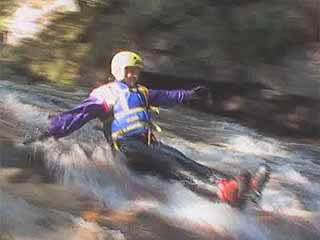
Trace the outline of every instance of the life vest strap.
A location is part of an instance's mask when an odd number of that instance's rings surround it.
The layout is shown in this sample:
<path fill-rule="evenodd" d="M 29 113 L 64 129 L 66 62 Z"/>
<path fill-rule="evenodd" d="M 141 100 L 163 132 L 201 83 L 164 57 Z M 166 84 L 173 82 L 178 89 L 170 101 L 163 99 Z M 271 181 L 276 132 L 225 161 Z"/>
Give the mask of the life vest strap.
<path fill-rule="evenodd" d="M 117 131 L 112 133 L 112 138 L 114 141 L 118 139 L 118 137 L 119 137 L 129 132 L 130 131 L 134 130 L 138 128 L 144 127 L 148 129 L 150 129 L 150 124 L 145 122 L 137 122 L 133 124 L 132 124 L 125 128 L 123 128 Z"/>
<path fill-rule="evenodd" d="M 134 137 L 136 138 L 143 141 L 145 144 L 150 145 L 150 144 L 158 141 L 156 137 L 150 129 L 147 134 L 145 133 L 140 134 L 140 135 Z M 120 146 L 119 141 L 113 141 L 112 145 L 114 150 L 119 151 L 120 151 Z"/>
<path fill-rule="evenodd" d="M 148 108 L 148 110 L 152 111 L 150 112 L 155 112 L 157 114 L 161 113 L 160 112 L 160 108 L 155 106 L 151 106 L 151 104 Z"/>
<path fill-rule="evenodd" d="M 145 111 L 145 108 L 143 107 L 138 107 L 130 109 L 129 110 L 114 114 L 114 118 L 117 119 L 122 118 L 128 115 L 137 113 Z"/>

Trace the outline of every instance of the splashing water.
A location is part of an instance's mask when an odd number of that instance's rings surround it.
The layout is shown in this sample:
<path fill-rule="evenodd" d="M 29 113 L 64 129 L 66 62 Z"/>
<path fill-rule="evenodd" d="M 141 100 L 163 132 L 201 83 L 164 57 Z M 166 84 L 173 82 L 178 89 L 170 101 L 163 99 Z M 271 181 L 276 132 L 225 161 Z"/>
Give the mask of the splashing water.
<path fill-rule="evenodd" d="M 257 139 L 247 136 L 236 136 L 231 139 L 229 143 L 235 151 L 237 151 L 245 153 L 249 153 L 257 155 L 269 155 L 281 157 L 288 157 L 288 152 L 287 154 L 286 150 L 282 149 L 277 141 L 271 140 L 268 141 L 266 138 L 261 139 Z"/>
<path fill-rule="evenodd" d="M 59 183 L 85 193 L 94 200 L 98 200 L 102 206 L 115 209 L 128 209 L 136 207 L 135 202 L 150 204 L 149 212 L 157 215 L 173 224 L 183 226 L 187 229 L 194 225 L 208 226 L 223 235 L 227 235 L 234 239 L 269 239 L 281 233 L 273 232 L 257 222 L 255 216 L 245 212 L 240 212 L 223 204 L 215 204 L 196 195 L 178 183 L 172 183 L 164 182 L 154 177 L 138 176 L 129 170 L 120 159 L 113 159 L 112 154 L 101 133 L 91 130 L 94 123 L 90 123 L 76 133 L 59 141 L 49 140 L 43 143 L 37 143 L 32 147 L 44 153 L 44 158 L 48 172 L 54 175 Z M 182 151 L 188 156 L 209 166 L 216 167 L 220 170 L 228 172 L 240 168 L 247 168 L 253 172 L 262 161 L 270 164 L 273 170 L 270 183 L 266 187 L 261 204 L 262 209 L 277 213 L 287 210 L 319 211 L 320 188 L 318 178 L 312 178 L 320 169 L 320 164 L 315 164 L 318 150 L 311 145 L 298 146 L 258 135 L 252 130 L 242 127 L 235 123 L 215 117 L 213 121 L 208 115 L 195 113 L 184 109 L 165 110 L 164 114 L 168 122 L 174 119 L 172 129 L 168 128 L 160 139 Z M 35 105 L 36 100 L 33 93 L 28 93 L 28 89 L 19 87 L 14 92 L 10 91 L 6 92 L 6 85 L 0 86 L 0 92 L 5 93 L 1 101 L 7 112 L 1 114 L 1 120 L 9 122 L 27 131 L 36 126 L 46 127 L 48 122 L 46 109 L 62 108 L 56 105 L 57 101 L 46 101 L 46 106 L 40 106 Z M 46 97 L 64 102 L 64 94 Z M 223 142 L 227 147 L 221 147 L 213 145 L 213 141 Z M 181 122 L 191 122 L 187 132 L 184 124 L 178 124 Z M 160 123 L 168 126 L 166 120 L 160 119 Z M 4 210 L 0 210 L 0 216 L 7 214 Z M 70 106 L 77 101 L 70 101 Z M 29 208 L 22 204 L 22 208 Z"/>

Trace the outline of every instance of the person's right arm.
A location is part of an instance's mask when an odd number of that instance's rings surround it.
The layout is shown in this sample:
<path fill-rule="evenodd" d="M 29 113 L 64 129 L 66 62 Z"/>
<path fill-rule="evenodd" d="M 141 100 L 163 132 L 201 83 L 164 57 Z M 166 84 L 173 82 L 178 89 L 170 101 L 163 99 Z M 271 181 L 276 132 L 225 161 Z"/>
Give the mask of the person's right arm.
<path fill-rule="evenodd" d="M 90 94 L 89 98 L 85 100 L 76 107 L 57 116 L 52 119 L 50 127 L 48 131 L 48 135 L 56 138 L 60 138 L 69 135 L 80 128 L 88 122 L 96 118 L 102 119 L 108 119 L 112 113 L 112 107 L 118 96 L 116 91 L 115 91 L 112 83 L 110 83 L 99 87 L 93 90 Z"/>
<path fill-rule="evenodd" d="M 48 138 L 53 137 L 56 139 L 64 137 L 69 135 L 75 131 L 79 129 L 88 122 L 96 118 L 102 119 L 106 119 L 110 117 L 111 111 L 108 105 L 105 101 L 94 96 L 90 96 L 90 97 L 81 102 L 80 104 L 70 110 L 61 113 L 51 118 L 51 120 L 49 128 L 39 136 L 35 136 L 27 139 L 22 143 L 26 145 L 38 141 L 42 141 Z"/>
<path fill-rule="evenodd" d="M 64 112 L 52 118 L 51 121 L 50 126 L 47 133 L 47 137 L 61 138 L 69 135 L 73 132 L 79 129 L 88 122 L 93 119 L 98 118 L 102 119 L 107 118 L 110 114 L 110 110 L 106 102 L 93 96 L 91 96 L 72 109 Z"/>

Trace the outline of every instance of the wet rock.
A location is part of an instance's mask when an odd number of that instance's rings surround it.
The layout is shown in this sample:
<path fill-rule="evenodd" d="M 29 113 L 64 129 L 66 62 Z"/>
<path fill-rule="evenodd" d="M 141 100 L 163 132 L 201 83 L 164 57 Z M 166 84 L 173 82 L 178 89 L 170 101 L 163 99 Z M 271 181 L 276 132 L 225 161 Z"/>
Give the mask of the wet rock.
<path fill-rule="evenodd" d="M 315 66 L 312 70 L 309 65 L 317 65 L 320 56 L 314 52 L 318 47 L 316 41 L 311 48 L 310 43 L 318 40 L 317 34 L 319 10 L 313 1 L 291 1 L 285 0 L 278 2 L 244 1 L 237 2 L 231 1 L 224 2 L 210 1 L 195 2 L 190 0 L 182 2 L 174 1 L 169 2 L 168 1 L 130 1 L 119 6 L 122 12 L 117 11 L 111 6 L 107 15 L 103 14 L 96 16 L 94 24 L 90 25 L 87 33 L 94 45 L 91 51 L 95 55 L 99 48 L 105 50 L 103 63 L 94 65 L 87 63 L 95 69 L 99 65 L 105 69 L 105 64 L 118 49 L 132 49 L 137 50 L 143 54 L 146 62 L 145 71 L 157 74 L 165 74 L 180 79 L 180 87 L 184 78 L 197 79 L 203 79 L 214 82 L 257 82 L 269 87 L 289 93 L 307 96 L 319 97 L 320 85 L 315 78 L 318 74 Z M 88 69 L 85 63 L 80 80 L 84 81 L 93 69 Z M 312 57 L 304 58 L 307 53 L 313 52 Z M 109 27 L 104 32 L 103 27 L 107 22 Z M 102 42 L 97 39 L 107 39 Z"/>
<path fill-rule="evenodd" d="M 98 240 L 126 240 L 125 236 L 120 232 L 122 231 L 116 230 L 110 230 L 106 228 L 103 228 L 103 233 L 102 231 L 99 235 L 98 233 Z"/>
<path fill-rule="evenodd" d="M 19 182 L 23 182 L 32 178 L 33 180 L 41 178 L 39 175 L 35 175 L 33 170 L 29 168 L 30 169 L 15 168 L 11 167 L 13 168 L 0 168 L 0 182 L 2 183 Z"/>
<path fill-rule="evenodd" d="M 1 233 L 0 231 L 0 240 L 14 240 L 15 238 L 11 235 L 7 233 Z"/>
<path fill-rule="evenodd" d="M 70 214 L 67 212 L 54 209 L 52 205 L 45 204 L 45 200 L 38 195 L 37 197 L 38 203 L 42 201 L 42 204 L 33 205 L 33 204 L 17 196 L 17 192 L 13 195 L 7 193 L 0 189 L 0 240 L 23 239 L 25 236 L 35 240 L 38 239 L 48 239 L 53 240 L 64 239 L 97 240 L 95 239 L 121 240 L 125 239 L 121 232 L 108 229 L 107 227 L 101 227 L 94 223 L 90 223 Z M 56 206 L 60 204 L 64 204 L 61 202 L 56 204 Z M 55 198 L 56 200 L 59 196 L 57 194 Z M 29 187 L 25 186 L 25 190 Z M 64 192 L 65 195 L 68 192 Z"/>
<path fill-rule="evenodd" d="M 31 74 L 32 78 L 50 69 L 54 74 L 44 73 L 44 80 L 50 75 L 60 81 L 63 74 L 70 70 L 69 61 L 73 67 L 72 76 L 77 79 L 79 84 L 92 87 L 104 83 L 110 70 L 108 66 L 114 53 L 122 49 L 131 49 L 141 52 L 145 59 L 144 81 L 151 87 L 174 88 L 188 88 L 200 83 L 211 86 L 211 104 L 199 104 L 197 107 L 205 111 L 217 113 L 235 118 L 250 126 L 287 136 L 311 137 L 316 138 L 319 134 L 318 127 L 320 117 L 318 113 L 320 92 L 319 73 L 319 15 L 319 7 L 316 1 L 292 1 L 284 0 L 279 2 L 247 1 L 226 1 L 222 3 L 217 1 L 205 1 L 197 2 L 189 0 L 183 2 L 158 0 L 148 1 L 123 0 L 121 1 L 111 1 L 102 9 L 94 9 L 84 25 L 70 16 L 64 16 L 55 23 L 54 32 L 46 31 L 39 35 L 39 41 L 25 43 L 26 57 L 38 69 L 36 74 Z M 59 46 L 66 41 L 60 37 L 70 30 L 75 36 L 80 35 L 78 40 L 70 40 L 71 49 Z M 54 59 L 48 51 L 51 39 L 58 42 Z M 71 54 L 79 51 L 89 57 L 80 58 Z M 45 61 L 49 63 L 47 67 L 41 67 Z M 84 7 L 82 13 L 89 14 Z M 35 15 L 39 14 L 39 9 L 35 9 Z M 52 65 L 52 58 L 57 64 Z M 19 65 L 25 64 L 24 60 Z M 78 59 L 75 63 L 74 58 Z"/>

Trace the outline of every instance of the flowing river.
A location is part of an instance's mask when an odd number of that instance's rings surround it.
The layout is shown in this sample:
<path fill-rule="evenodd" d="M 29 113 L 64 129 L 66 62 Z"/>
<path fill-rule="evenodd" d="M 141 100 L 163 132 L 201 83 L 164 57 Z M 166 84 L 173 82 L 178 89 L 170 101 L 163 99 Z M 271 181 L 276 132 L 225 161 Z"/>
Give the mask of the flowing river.
<path fill-rule="evenodd" d="M 259 207 L 249 205 L 245 210 L 240 211 L 223 204 L 214 203 L 195 194 L 178 183 L 164 181 L 154 177 L 136 175 L 119 162 L 113 160 L 109 147 L 104 139 L 102 132 L 94 129 L 99 123 L 96 119 L 69 136 L 56 141 L 52 139 L 26 146 L 21 143 L 27 135 L 35 135 L 48 126 L 50 116 L 71 108 L 87 97 L 88 89 L 68 90 L 47 85 L 25 85 L 1 80 L 0 85 L 0 230 L 0 239 L 169 239 L 291 239 L 320 239 L 320 146 L 316 144 L 304 144 L 263 135 L 239 124 L 234 120 L 199 112 L 180 106 L 172 108 L 161 108 L 160 115 L 155 117 L 164 130 L 159 139 L 180 150 L 190 157 L 204 164 L 218 169 L 230 174 L 237 174 L 241 168 L 254 172 L 260 163 L 267 162 L 272 168 L 271 180 L 266 187 Z M 98 238 L 90 238 L 88 232 L 98 234 Z"/>

